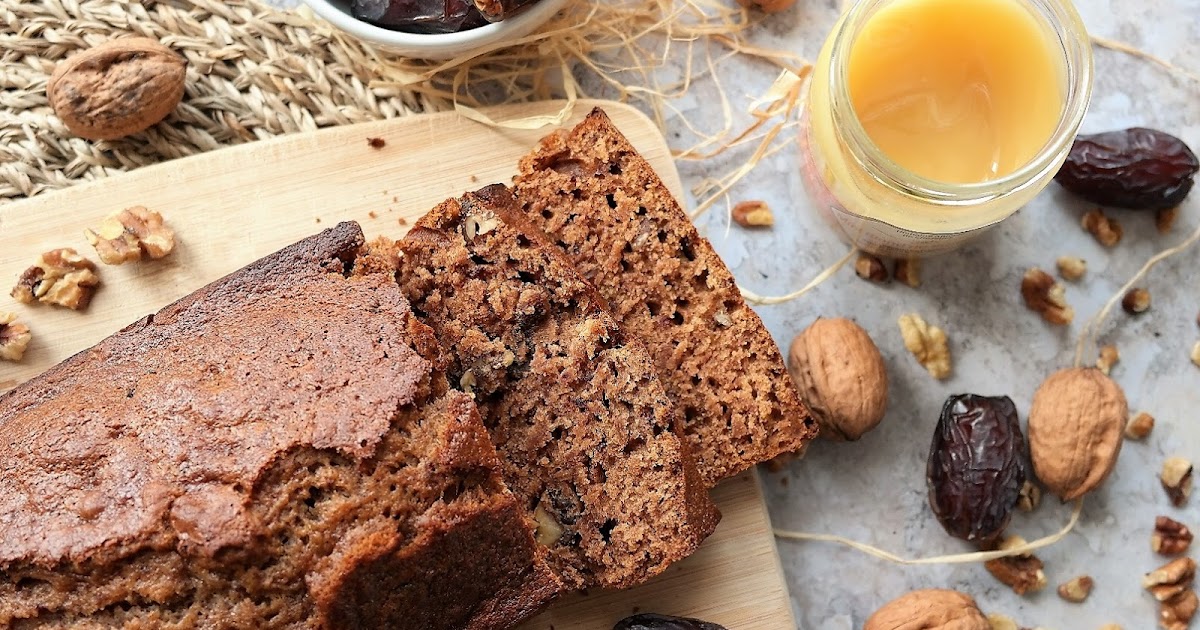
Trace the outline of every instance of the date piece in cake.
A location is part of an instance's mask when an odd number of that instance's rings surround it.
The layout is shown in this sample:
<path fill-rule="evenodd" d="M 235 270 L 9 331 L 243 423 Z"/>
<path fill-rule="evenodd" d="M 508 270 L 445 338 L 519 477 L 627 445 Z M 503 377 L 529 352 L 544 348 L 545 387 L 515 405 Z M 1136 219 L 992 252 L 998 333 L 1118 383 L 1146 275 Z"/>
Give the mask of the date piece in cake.
<path fill-rule="evenodd" d="M 604 309 L 602 300 L 540 233 L 527 225 L 508 190 L 498 184 L 442 204 L 425 216 L 402 242 L 401 284 L 417 315 L 432 327 L 450 361 L 448 379 L 474 395 L 503 463 L 506 482 L 528 508 L 552 567 L 569 587 L 625 587 L 645 581 L 692 552 L 714 528 L 718 517 L 677 430 L 678 418 L 642 345 L 626 335 Z"/>
<path fill-rule="evenodd" d="M 345 223 L 267 257 L 149 316 L 0 397 L 0 627 L 135 627 L 499 629 L 530 615 L 559 590 L 526 525 L 526 513 L 499 477 L 497 456 L 470 398 L 447 388 L 433 333 L 413 317 L 390 271 L 371 273 L 386 258 L 370 254 L 371 265 L 355 266 L 363 241 L 358 225 Z"/>
<path fill-rule="evenodd" d="M 534 223 L 599 291 L 626 332 L 646 343 L 669 394 L 683 410 L 686 433 L 699 460 L 700 471 L 709 485 L 775 457 L 801 451 L 817 432 L 816 424 L 795 391 L 778 347 L 756 314 L 745 304 L 730 272 L 706 239 L 702 238 L 658 175 L 598 108 L 573 130 L 554 133 L 522 160 L 514 188 L 527 218 Z"/>

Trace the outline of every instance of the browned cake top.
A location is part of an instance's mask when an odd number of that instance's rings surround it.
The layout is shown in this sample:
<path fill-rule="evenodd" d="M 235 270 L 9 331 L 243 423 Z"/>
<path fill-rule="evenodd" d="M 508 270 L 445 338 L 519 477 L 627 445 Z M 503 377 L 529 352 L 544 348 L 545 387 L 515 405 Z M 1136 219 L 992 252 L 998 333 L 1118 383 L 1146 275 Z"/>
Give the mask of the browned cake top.
<path fill-rule="evenodd" d="M 802 449 L 817 429 L 797 394 L 775 343 L 757 315 L 745 304 L 731 274 L 707 240 L 701 237 L 663 182 L 599 108 L 572 130 L 551 134 L 522 163 L 514 188 L 529 220 L 542 229 L 587 279 L 594 283 L 625 330 L 645 341 L 671 397 L 682 407 L 687 434 L 700 461 L 700 471 L 710 485 L 762 461 Z"/>
<path fill-rule="evenodd" d="M 13 562 L 49 565 L 115 555 L 174 541 L 190 553 L 210 555 L 221 546 L 245 542 L 252 532 L 243 504 L 257 477 L 281 454 L 303 447 L 331 449 L 361 460 L 370 457 L 400 409 L 430 394 L 433 348 L 429 330 L 412 318 L 399 290 L 387 274 L 347 277 L 342 274 L 363 241 L 357 225 L 344 224 L 283 250 L 160 311 L 0 398 L 0 569 Z"/>

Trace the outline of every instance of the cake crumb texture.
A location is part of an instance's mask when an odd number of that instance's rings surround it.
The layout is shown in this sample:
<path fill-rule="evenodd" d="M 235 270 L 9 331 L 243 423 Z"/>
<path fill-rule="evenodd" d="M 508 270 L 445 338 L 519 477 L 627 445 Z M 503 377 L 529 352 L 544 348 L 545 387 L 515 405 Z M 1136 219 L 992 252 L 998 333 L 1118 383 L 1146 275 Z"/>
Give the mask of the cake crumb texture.
<path fill-rule="evenodd" d="M 684 441 L 676 434 L 679 418 L 642 344 L 628 337 L 604 309 L 603 300 L 541 233 L 527 224 L 508 190 L 497 184 L 444 203 L 425 216 L 402 242 L 401 283 L 417 314 L 433 328 L 450 363 L 447 369 L 450 383 L 473 395 L 501 457 L 505 481 L 524 504 L 551 566 L 569 587 L 627 587 L 644 581 L 695 550 L 719 519 Z"/>
<path fill-rule="evenodd" d="M 574 129 L 553 133 L 522 161 L 513 187 L 527 219 L 547 234 L 552 242 L 599 291 L 625 331 L 645 342 L 671 398 L 682 408 L 686 434 L 699 460 L 700 472 L 709 485 L 779 456 L 802 451 L 818 430 L 790 380 L 780 351 L 757 315 L 745 304 L 730 272 L 707 240 L 701 237 L 681 207 L 650 166 L 598 108 Z"/>

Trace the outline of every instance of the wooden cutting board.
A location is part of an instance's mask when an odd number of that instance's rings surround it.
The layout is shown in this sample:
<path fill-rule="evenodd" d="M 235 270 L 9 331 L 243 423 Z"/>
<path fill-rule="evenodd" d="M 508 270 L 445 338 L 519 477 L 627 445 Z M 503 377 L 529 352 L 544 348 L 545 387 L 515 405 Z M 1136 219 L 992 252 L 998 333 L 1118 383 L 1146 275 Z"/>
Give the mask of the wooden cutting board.
<path fill-rule="evenodd" d="M 510 182 L 519 161 L 549 129 L 522 131 L 491 128 L 448 112 L 335 128 L 234 147 L 157 165 L 0 207 L 0 311 L 14 311 L 32 330 L 34 338 L 22 364 L 0 363 L 0 390 L 7 390 L 143 316 L 260 257 L 342 220 L 358 220 L 366 234 L 398 238 L 425 212 L 444 199 L 494 182 Z M 725 516 L 717 531 L 696 554 L 640 588 L 621 592 L 595 592 L 566 598 L 521 630 L 608 630 L 615 621 L 636 611 L 694 616 L 726 625 L 730 630 L 783 630 L 795 626 L 757 475 L 748 474 L 724 483 L 713 493 Z M 177 233 L 180 245 L 168 258 L 100 269 L 102 286 L 85 312 L 18 304 L 7 294 L 18 275 L 44 251 L 69 246 L 99 262 L 82 233 L 110 213 L 137 204 L 160 211 Z M 567 124 L 577 123 L 594 105 L 602 106 L 680 198 L 682 187 L 664 139 L 649 119 L 632 108 L 613 102 L 580 102 Z M 561 104 L 506 106 L 489 112 L 497 120 L 553 113 Z M 381 138 L 385 146 L 372 149 L 367 139 Z"/>

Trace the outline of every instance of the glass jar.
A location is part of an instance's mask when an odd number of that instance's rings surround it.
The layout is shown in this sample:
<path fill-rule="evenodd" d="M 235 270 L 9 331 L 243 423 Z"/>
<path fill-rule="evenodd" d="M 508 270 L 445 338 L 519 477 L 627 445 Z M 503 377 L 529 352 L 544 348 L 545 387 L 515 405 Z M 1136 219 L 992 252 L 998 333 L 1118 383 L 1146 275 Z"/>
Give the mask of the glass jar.
<path fill-rule="evenodd" d="M 800 132 L 802 171 L 808 193 L 820 213 L 856 247 L 884 257 L 924 257 L 953 250 L 1015 213 L 1048 184 L 1066 158 L 1089 103 L 1093 73 L 1090 39 L 1070 0 L 1010 0 L 1028 9 L 1048 31 L 1052 48 L 1061 53 L 1064 105 L 1059 123 L 1039 153 L 1024 166 L 1005 176 L 977 183 L 948 183 L 927 179 L 896 164 L 873 143 L 855 113 L 849 94 L 848 63 L 855 38 L 875 12 L 892 0 L 859 0 L 844 13 L 831 33 L 813 69 Z"/>

